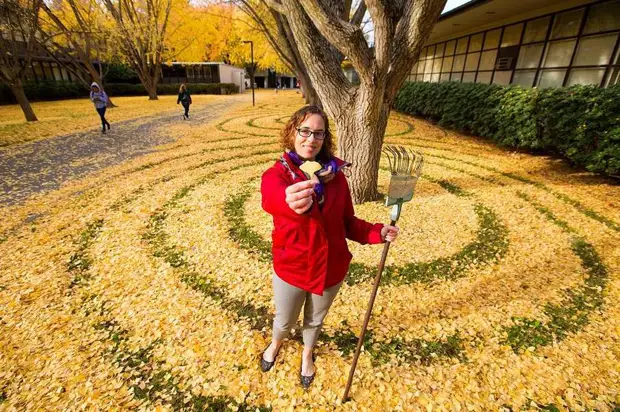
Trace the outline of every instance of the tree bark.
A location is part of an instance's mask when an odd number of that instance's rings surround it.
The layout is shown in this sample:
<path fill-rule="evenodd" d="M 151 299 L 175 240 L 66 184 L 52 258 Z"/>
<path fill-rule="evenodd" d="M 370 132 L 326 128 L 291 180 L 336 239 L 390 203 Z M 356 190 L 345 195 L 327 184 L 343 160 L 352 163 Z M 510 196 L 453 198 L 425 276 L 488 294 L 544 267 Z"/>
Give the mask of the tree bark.
<path fill-rule="evenodd" d="M 346 105 L 342 107 L 338 116 L 334 118 L 335 128 L 338 141 L 338 153 L 341 158 L 352 163 L 351 172 L 348 180 L 353 201 L 357 203 L 370 200 L 376 200 L 380 197 L 377 188 L 379 163 L 390 107 L 389 102 L 385 101 L 382 91 L 375 88 L 368 88 L 360 87 Z"/>
<path fill-rule="evenodd" d="M 22 109 L 25 117 L 28 122 L 39 121 L 33 110 L 28 99 L 25 94 L 21 80 L 19 80 L 13 85 L 9 86 L 18 103 Z"/>
<path fill-rule="evenodd" d="M 150 85 L 148 89 L 149 100 L 158 100 L 157 90 L 157 86 L 156 84 L 154 85 Z"/>

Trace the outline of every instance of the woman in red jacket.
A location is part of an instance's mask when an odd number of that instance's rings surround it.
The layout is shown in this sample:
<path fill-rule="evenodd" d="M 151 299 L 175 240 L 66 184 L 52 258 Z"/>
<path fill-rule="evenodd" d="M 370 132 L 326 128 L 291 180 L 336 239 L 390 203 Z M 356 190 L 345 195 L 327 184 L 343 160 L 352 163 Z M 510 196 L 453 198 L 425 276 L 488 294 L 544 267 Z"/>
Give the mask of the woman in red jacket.
<path fill-rule="evenodd" d="M 398 227 L 369 223 L 355 216 L 348 184 L 341 170 L 349 164 L 333 156 L 333 144 L 327 117 L 322 110 L 314 106 L 306 106 L 294 113 L 280 134 L 285 152 L 279 160 L 263 174 L 261 188 L 263 209 L 273 216 L 274 228 L 272 235 L 274 274 L 273 283 L 276 311 L 273 326 L 273 339 L 261 356 L 261 368 L 265 372 L 272 368 L 282 343 L 299 317 L 302 306 L 304 306 L 303 339 L 304 345 L 300 375 L 301 384 L 307 389 L 314 379 L 315 373 L 313 350 L 326 315 L 347 273 L 352 256 L 347 247 L 346 238 L 365 244 L 375 244 L 394 240 L 398 234 Z M 323 168 L 309 178 L 300 168 L 307 161 L 317 161 Z"/>

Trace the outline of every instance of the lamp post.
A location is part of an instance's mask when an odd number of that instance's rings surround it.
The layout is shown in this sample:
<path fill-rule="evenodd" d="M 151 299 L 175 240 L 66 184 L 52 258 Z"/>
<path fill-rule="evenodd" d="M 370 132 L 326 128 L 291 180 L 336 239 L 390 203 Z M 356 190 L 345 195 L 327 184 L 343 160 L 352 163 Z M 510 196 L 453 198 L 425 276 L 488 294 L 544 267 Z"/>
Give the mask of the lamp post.
<path fill-rule="evenodd" d="M 251 52 L 251 71 L 250 75 L 251 79 L 252 96 L 253 102 L 253 106 L 255 106 L 255 101 L 254 80 L 254 71 L 255 71 L 253 55 L 253 41 L 242 41 L 242 43 L 248 43 L 250 44 Z"/>

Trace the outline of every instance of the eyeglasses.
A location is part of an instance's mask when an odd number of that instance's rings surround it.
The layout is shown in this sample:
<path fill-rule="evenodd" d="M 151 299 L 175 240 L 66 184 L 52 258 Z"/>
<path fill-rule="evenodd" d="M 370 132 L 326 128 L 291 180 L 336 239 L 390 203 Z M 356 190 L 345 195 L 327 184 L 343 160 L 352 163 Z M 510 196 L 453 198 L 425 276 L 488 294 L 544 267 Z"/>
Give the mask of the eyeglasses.
<path fill-rule="evenodd" d="M 304 138 L 308 138 L 313 135 L 316 140 L 323 140 L 325 137 L 325 132 L 323 131 L 312 131 L 311 129 L 307 128 L 298 128 L 297 131 L 300 136 Z"/>

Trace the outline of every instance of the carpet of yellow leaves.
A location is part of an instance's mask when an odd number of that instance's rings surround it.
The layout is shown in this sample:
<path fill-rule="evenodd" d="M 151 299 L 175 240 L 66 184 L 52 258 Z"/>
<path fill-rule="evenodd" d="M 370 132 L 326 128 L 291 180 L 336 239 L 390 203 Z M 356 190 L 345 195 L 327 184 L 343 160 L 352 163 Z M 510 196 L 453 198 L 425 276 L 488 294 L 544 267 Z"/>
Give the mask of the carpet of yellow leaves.
<path fill-rule="evenodd" d="M 317 378 L 308 392 L 298 384 L 301 343 L 294 339 L 287 341 L 273 371 L 262 374 L 257 362 L 269 339 L 272 304 L 269 253 L 271 218 L 259 207 L 258 178 L 278 157 L 277 133 L 283 122 L 302 102 L 297 94 L 284 92 L 276 96 L 264 92 L 256 109 L 249 105 L 211 124 L 185 128 L 183 138 L 151 154 L 108 169 L 17 206 L 0 209 L 0 410 L 95 409 L 272 408 L 276 410 L 500 410 L 505 409 L 614 410 L 620 403 L 620 210 L 620 188 L 592 175 L 571 170 L 557 160 L 504 151 L 482 141 L 442 129 L 420 120 L 393 113 L 385 141 L 421 150 L 427 162 L 413 201 L 404 207 L 400 235 L 387 260 L 396 273 L 380 290 L 371 324 L 372 340 L 361 356 L 349 403 L 340 402 L 351 360 L 349 336 L 359 332 L 372 282 L 364 279 L 344 285 L 326 321 L 325 334 L 317 349 Z M 370 272 L 380 257 L 381 246 L 351 245 L 355 263 Z M 377 202 L 357 206 L 357 215 L 371 221 L 387 221 L 389 210 Z M 596 252 L 583 257 L 574 241 L 581 238 Z M 382 169 L 379 185 L 385 193 L 389 176 Z M 588 289 L 590 273 L 602 273 L 597 284 Z M 523 326 L 518 319 L 536 320 L 543 326 Z M 576 295 L 589 297 L 570 301 Z"/>
<path fill-rule="evenodd" d="M 92 129 L 99 129 L 101 125 L 98 114 L 95 109 L 93 104 L 88 98 L 57 101 L 43 102 L 33 102 L 32 106 L 38 118 L 38 122 L 26 122 L 19 105 L 10 105 L 0 106 L 0 147 L 66 134 Z M 160 114 L 173 111 L 180 112 L 181 110 L 176 104 L 177 96 L 159 96 L 159 100 L 149 101 L 147 97 L 141 96 L 134 96 L 130 97 L 119 97 L 113 98 L 113 103 L 119 107 L 109 108 L 106 113 L 106 117 L 111 123 L 113 127 L 115 122 Z M 203 95 L 197 95 L 192 97 L 195 107 L 206 104 L 215 100 L 217 96 Z"/>

